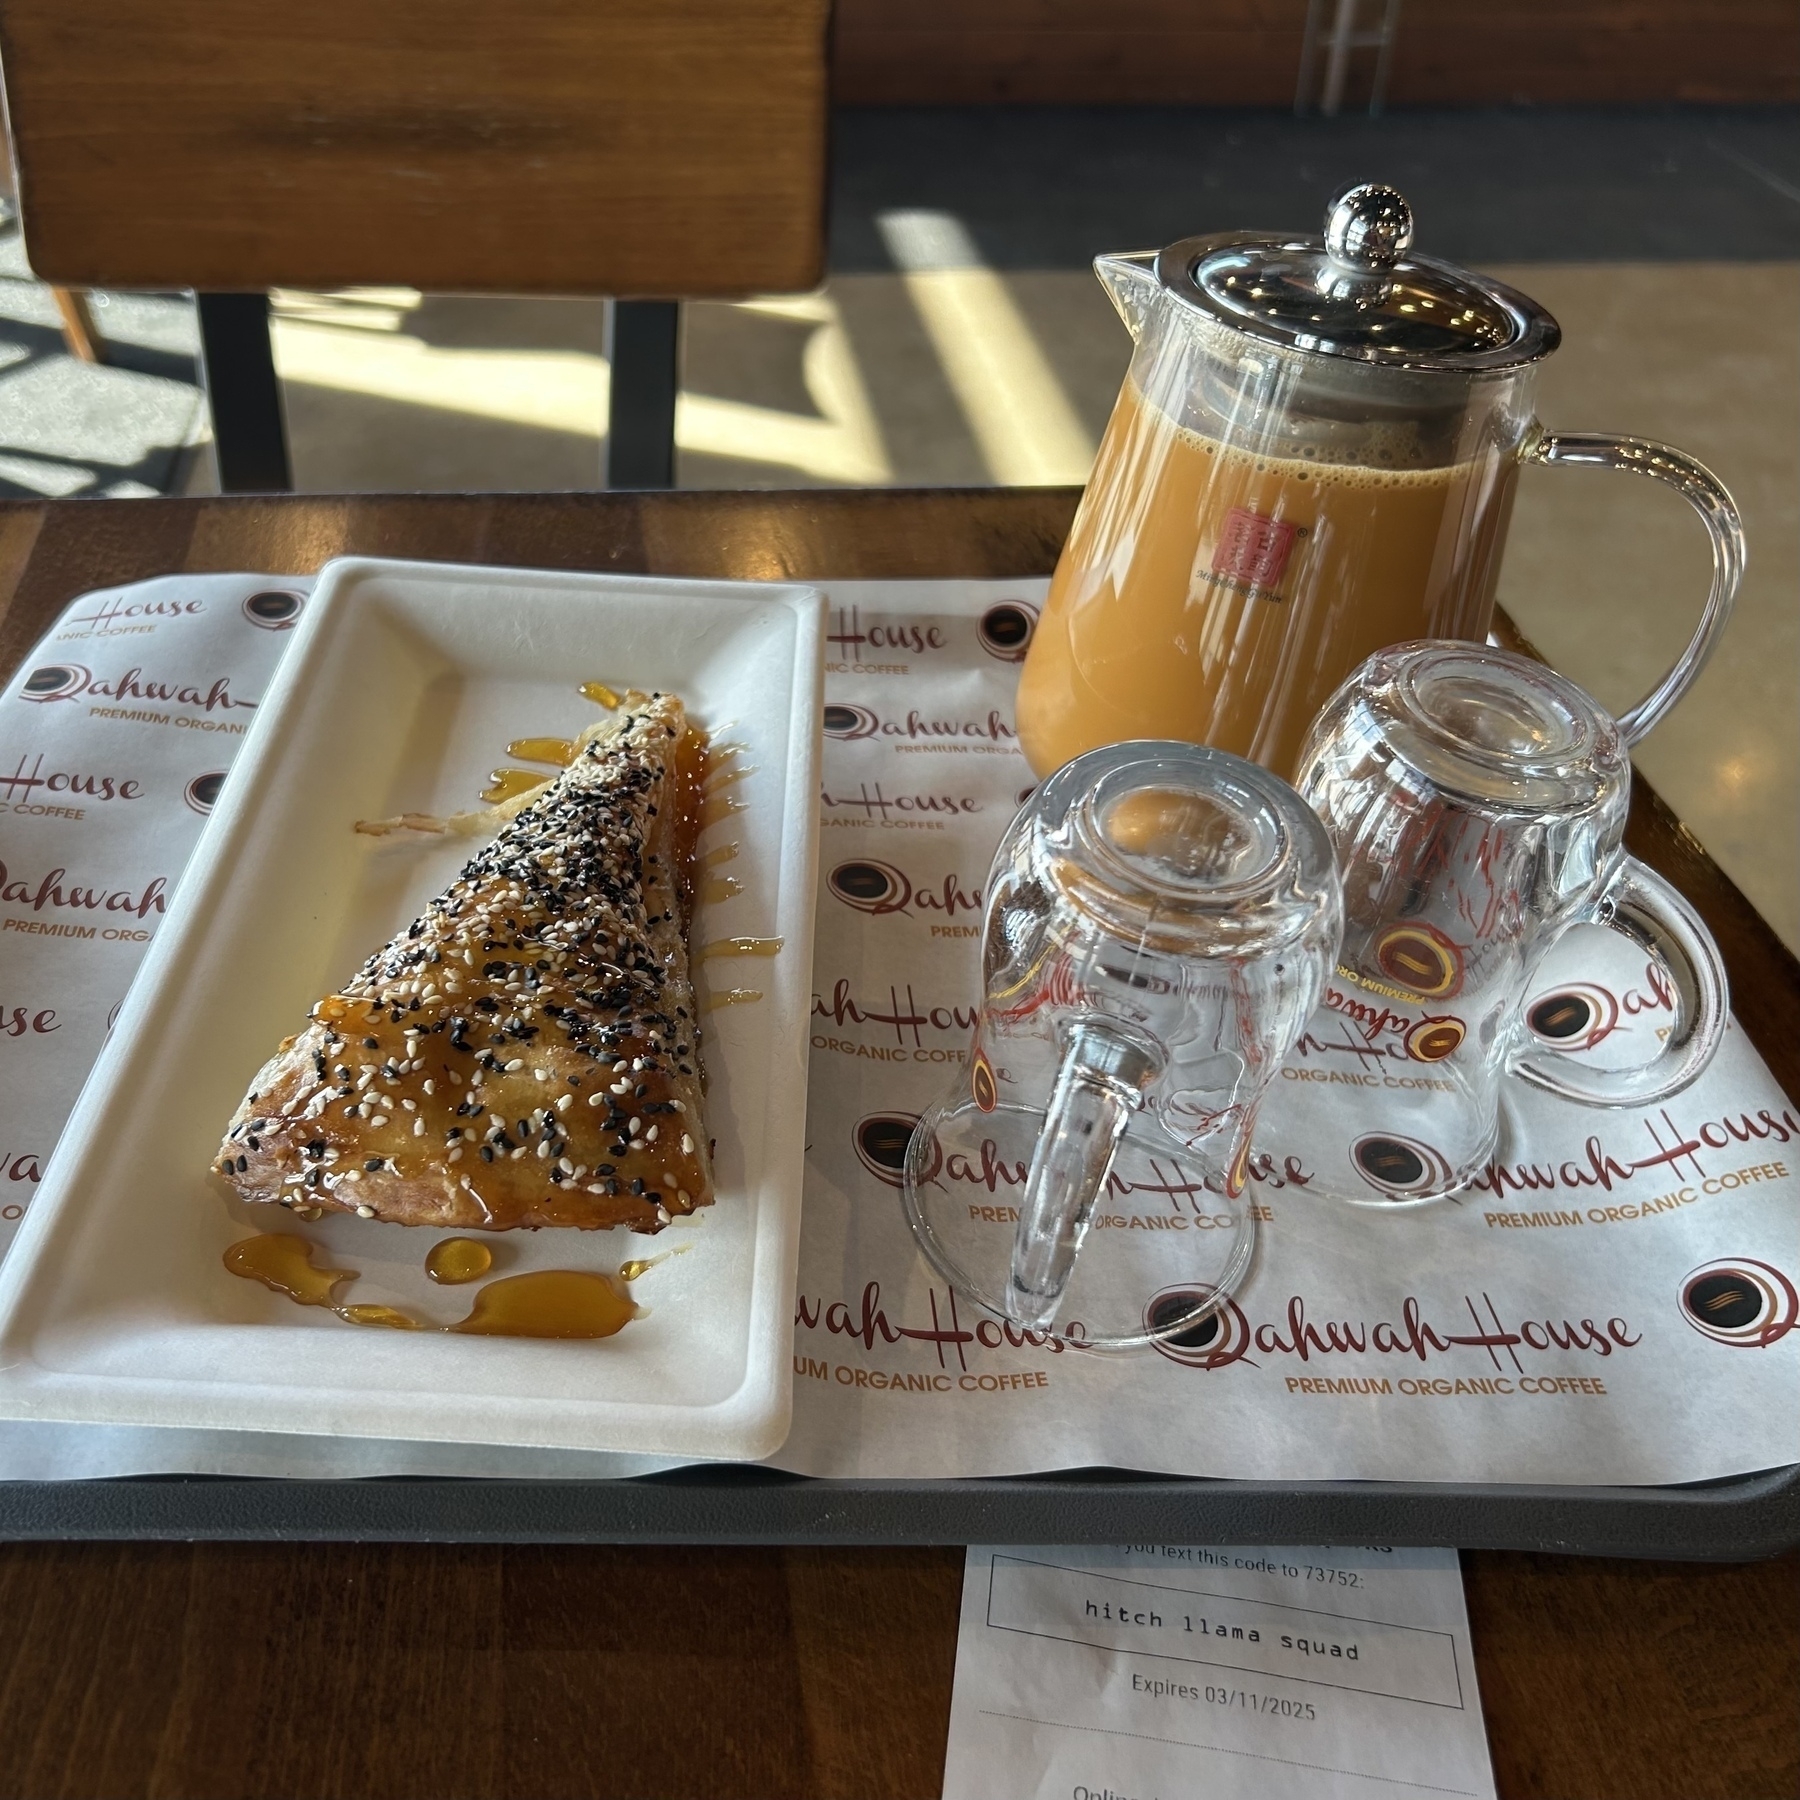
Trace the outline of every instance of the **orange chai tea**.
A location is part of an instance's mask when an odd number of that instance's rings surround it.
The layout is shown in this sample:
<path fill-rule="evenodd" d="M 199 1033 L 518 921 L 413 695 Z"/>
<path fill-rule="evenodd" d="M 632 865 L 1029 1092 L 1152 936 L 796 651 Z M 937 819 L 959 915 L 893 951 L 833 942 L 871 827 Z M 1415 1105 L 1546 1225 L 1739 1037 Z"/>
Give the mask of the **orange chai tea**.
<path fill-rule="evenodd" d="M 1021 748 L 1040 777 L 1088 749 L 1137 738 L 1176 738 L 1224 749 L 1291 776 L 1308 726 L 1341 681 L 1373 651 L 1414 637 L 1485 639 L 1515 485 L 1518 451 L 1496 445 L 1472 459 L 1424 468 L 1408 435 L 1365 437 L 1359 464 L 1253 454 L 1174 423 L 1127 382 L 1112 416 L 1024 667 L 1017 701 Z"/>

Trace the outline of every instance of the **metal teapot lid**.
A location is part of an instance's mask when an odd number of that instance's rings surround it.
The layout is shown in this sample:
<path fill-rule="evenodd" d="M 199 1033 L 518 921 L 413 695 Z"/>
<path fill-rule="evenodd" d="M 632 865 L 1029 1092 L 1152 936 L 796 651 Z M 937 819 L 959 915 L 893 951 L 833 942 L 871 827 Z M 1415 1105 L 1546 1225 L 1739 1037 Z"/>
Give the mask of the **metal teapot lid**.
<path fill-rule="evenodd" d="M 1280 237 L 1241 231 L 1183 240 L 1159 252 L 1155 273 L 1166 290 L 1219 323 L 1289 349 L 1413 370 L 1470 373 L 1505 370 L 1537 361 L 1557 348 L 1561 331 L 1553 317 L 1533 300 L 1505 285 L 1435 258 L 1409 254 L 1414 218 L 1403 194 L 1389 186 L 1364 182 L 1342 190 L 1329 207 L 1324 237 Z"/>

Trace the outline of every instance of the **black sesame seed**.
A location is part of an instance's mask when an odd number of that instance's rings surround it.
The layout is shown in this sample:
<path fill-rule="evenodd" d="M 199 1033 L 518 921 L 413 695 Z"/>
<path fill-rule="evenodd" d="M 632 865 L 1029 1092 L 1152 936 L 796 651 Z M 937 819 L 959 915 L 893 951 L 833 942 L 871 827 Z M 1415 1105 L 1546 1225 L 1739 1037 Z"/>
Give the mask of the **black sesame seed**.
<path fill-rule="evenodd" d="M 495 1154 L 494 1149 L 489 1145 L 482 1145 L 480 1152 L 481 1156 L 484 1161 L 491 1163 L 495 1160 Z"/>
<path fill-rule="evenodd" d="M 243 1172 L 247 1170 L 247 1158 L 240 1154 L 235 1160 L 235 1167 L 237 1172 Z"/>
<path fill-rule="evenodd" d="M 377 1155 L 376 1157 L 366 1158 L 364 1166 L 365 1170 L 369 1172 L 379 1171 L 383 1166 L 385 1160 Z"/>
<path fill-rule="evenodd" d="M 366 1037 L 362 1040 L 364 1047 L 373 1049 L 379 1047 L 379 1039 L 374 1037 Z"/>

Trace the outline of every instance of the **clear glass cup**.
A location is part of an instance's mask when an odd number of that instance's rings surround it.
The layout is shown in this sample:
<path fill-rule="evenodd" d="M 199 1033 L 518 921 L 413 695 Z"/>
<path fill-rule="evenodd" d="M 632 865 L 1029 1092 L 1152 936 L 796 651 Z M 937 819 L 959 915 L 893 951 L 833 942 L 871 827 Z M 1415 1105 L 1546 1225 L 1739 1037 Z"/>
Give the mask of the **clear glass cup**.
<path fill-rule="evenodd" d="M 1317 719 L 1302 753 L 1296 783 L 1330 834 L 1342 876 L 1346 920 L 1341 959 L 1264 1121 L 1269 1143 L 1308 1137 L 1308 1110 L 1315 1114 L 1338 1096 L 1321 1081 L 1350 1082 L 1346 1126 L 1332 1134 L 1318 1180 L 1342 1199 L 1386 1208 L 1441 1199 L 1467 1186 L 1494 1157 L 1509 1077 L 1591 1106 L 1641 1105 L 1675 1094 L 1703 1072 L 1719 1045 L 1728 1008 L 1726 973 L 1709 932 L 1675 888 L 1622 850 L 1632 770 L 1620 727 L 1587 693 L 1552 669 L 1497 648 L 1433 641 L 1399 645 L 1369 658 L 1340 689 Z M 1670 1002 L 1672 1022 L 1650 1058 L 1621 1067 L 1583 1054 L 1593 1043 L 1575 995 L 1559 1009 L 1531 1004 L 1538 972 L 1560 939 L 1581 925 L 1610 926 L 1651 966 Z"/>
<path fill-rule="evenodd" d="M 903 1191 L 909 1220 L 928 1261 L 959 1290 L 1016 1327 L 1116 1349 L 1189 1331 L 1219 1306 L 1248 1270 L 1255 1236 L 1245 1193 L 1255 1112 L 1272 1076 L 1317 1002 L 1337 951 L 1341 921 L 1337 875 L 1321 824 L 1285 782 L 1239 757 L 1183 743 L 1149 741 L 1115 745 L 1077 758 L 1046 781 L 1008 827 L 990 871 L 982 939 L 983 997 L 968 1062 L 951 1091 L 922 1117 L 909 1145 Z"/>

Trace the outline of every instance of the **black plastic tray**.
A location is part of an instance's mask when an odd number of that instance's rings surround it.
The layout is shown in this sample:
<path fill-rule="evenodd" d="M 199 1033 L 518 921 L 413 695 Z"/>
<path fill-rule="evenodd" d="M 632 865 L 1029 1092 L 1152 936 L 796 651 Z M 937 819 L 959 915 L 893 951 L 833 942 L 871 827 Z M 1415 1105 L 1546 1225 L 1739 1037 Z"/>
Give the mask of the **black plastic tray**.
<path fill-rule="evenodd" d="M 323 1540 L 422 1542 L 629 1542 L 877 1544 L 1212 1542 L 1241 1543 L 1370 1542 L 1690 1560 L 1746 1561 L 1800 1545 L 1800 1465 L 1691 1486 L 1615 1488 L 1346 1482 L 1270 1483 L 1172 1478 L 1097 1468 L 1045 1476 L 955 1481 L 823 1481 L 741 1466 L 713 1465 L 620 1481 L 531 1481 L 412 1478 L 318 1481 L 172 1476 L 117 1480 L 0 1483 L 0 1539 Z"/>

